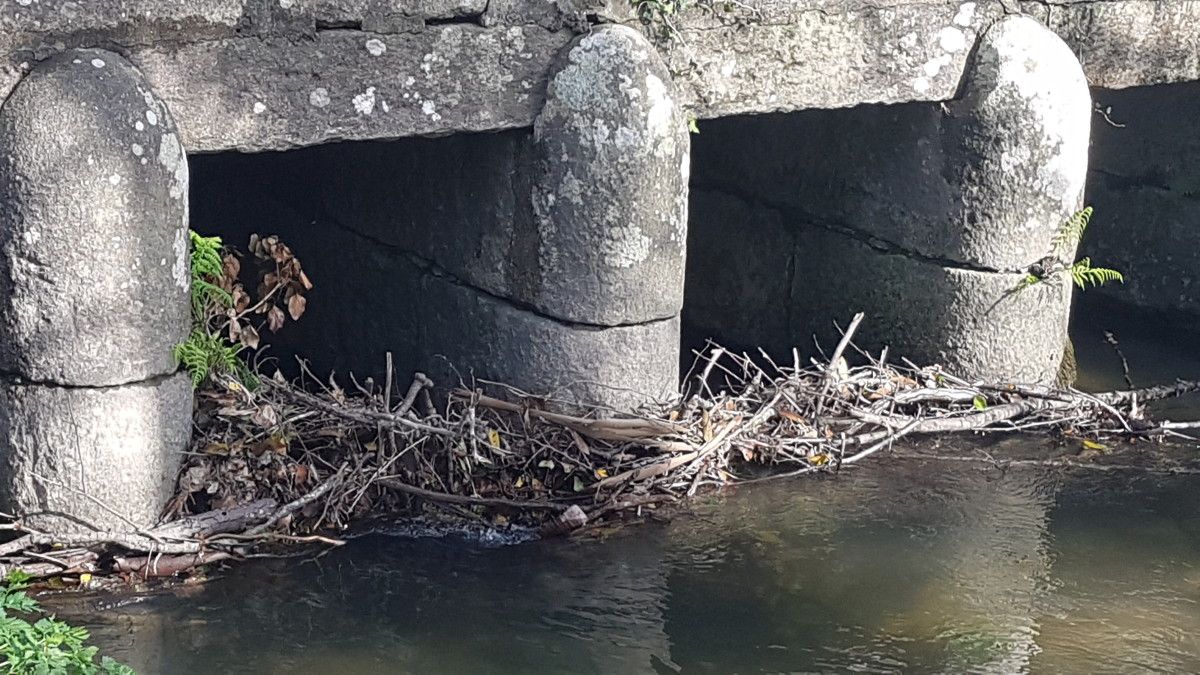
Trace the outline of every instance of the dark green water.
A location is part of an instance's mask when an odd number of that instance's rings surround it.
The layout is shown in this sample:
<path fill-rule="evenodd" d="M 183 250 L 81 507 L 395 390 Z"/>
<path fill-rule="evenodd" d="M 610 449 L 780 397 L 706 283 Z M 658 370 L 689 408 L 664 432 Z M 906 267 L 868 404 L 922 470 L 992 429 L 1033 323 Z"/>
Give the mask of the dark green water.
<path fill-rule="evenodd" d="M 887 460 L 835 480 L 803 480 L 711 498 L 671 523 L 628 529 L 604 541 L 560 541 L 488 549 L 460 540 L 413 540 L 373 536 L 311 562 L 267 561 L 242 565 L 188 597 L 160 596 L 101 615 L 90 622 L 107 651 L 150 673 L 506 673 L 549 672 L 609 673 L 842 671 L 885 672 L 1198 672 L 1200 666 L 1200 478 L 1017 469 L 1000 470 L 933 461 Z"/>
<path fill-rule="evenodd" d="M 818 671 L 903 672 L 1200 672 L 1200 475 L 1023 466 L 1001 470 L 985 463 L 889 457 L 839 476 L 768 484 L 705 498 L 670 522 L 629 528 L 604 539 L 564 540 L 491 548 L 460 539 L 420 540 L 373 535 L 314 560 L 252 561 L 187 594 L 159 594 L 113 610 L 94 612 L 85 598 L 61 605 L 62 613 L 86 620 L 107 652 L 147 673 L 731 673 Z M 1187 344 L 1142 343 L 1134 336 L 1123 341 L 1141 384 L 1200 372 Z M 1111 353 L 1083 332 L 1079 342 L 1084 384 L 1111 386 L 1121 381 Z M 1187 465 L 1200 470 L 1200 449 L 1184 445 L 1172 451 Z M 1197 416 L 1195 401 L 1167 406 L 1172 417 Z M 1008 443 L 1024 454 L 1040 454 L 1036 436 Z M 940 448 L 937 452 L 970 456 L 976 450 Z"/>

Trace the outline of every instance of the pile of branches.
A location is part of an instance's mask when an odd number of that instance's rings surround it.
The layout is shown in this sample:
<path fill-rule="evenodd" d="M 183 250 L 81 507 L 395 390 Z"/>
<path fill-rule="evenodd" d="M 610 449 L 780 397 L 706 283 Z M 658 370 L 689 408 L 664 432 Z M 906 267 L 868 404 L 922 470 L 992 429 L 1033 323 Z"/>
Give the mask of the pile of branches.
<path fill-rule="evenodd" d="M 672 405 L 625 414 L 574 408 L 489 382 L 452 390 L 445 405 L 436 408 L 433 382 L 419 373 L 406 389 L 369 381 L 343 386 L 305 374 L 296 382 L 265 376 L 253 392 L 235 382 L 201 393 L 194 445 L 159 528 L 65 539 L 24 530 L 19 520 L 0 526 L 24 535 L 0 546 L 0 572 L 17 566 L 36 577 L 113 572 L 139 576 L 166 576 L 219 560 L 269 554 L 296 542 L 338 545 L 342 531 L 377 515 L 450 518 L 535 536 L 554 536 L 636 516 L 710 488 L 801 474 L 839 471 L 914 435 L 1049 430 L 1097 443 L 1107 437 L 1183 435 L 1192 425 L 1149 420 L 1144 403 L 1200 390 L 1200 382 L 1186 382 L 1150 389 L 1091 394 L 1069 388 L 969 382 L 935 367 L 888 363 L 886 351 L 877 358 L 858 351 L 851 341 L 862 315 L 856 316 L 828 360 L 783 365 L 714 347 L 699 358 L 686 395 Z M 860 364 L 850 368 L 846 350 Z"/>

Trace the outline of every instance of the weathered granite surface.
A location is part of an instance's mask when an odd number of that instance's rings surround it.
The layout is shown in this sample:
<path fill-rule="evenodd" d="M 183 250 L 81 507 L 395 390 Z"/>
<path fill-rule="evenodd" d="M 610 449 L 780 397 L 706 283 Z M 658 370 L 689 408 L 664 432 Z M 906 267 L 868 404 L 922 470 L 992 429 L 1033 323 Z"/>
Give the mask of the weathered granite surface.
<path fill-rule="evenodd" d="M 0 373 L 68 386 L 108 386 L 138 381 L 175 371 L 171 348 L 185 339 L 190 329 L 188 260 L 188 167 L 171 114 L 130 64 L 114 53 L 101 50 L 72 50 L 45 62 L 18 87 L 0 109 Z"/>
<path fill-rule="evenodd" d="M 1017 6 L 1054 28 L 1078 54 L 1092 85 L 1114 87 L 1200 79 L 1200 4 L 1189 0 L 1026 0 L 756 0 L 716 5 L 718 12 L 694 9 L 672 19 L 676 37 L 663 40 L 663 24 L 641 24 L 622 0 L 136 0 L 14 0 L 0 6 L 0 94 L 7 92 L 34 63 L 71 46 L 102 46 L 122 52 L 142 70 L 176 116 L 188 151 L 284 149 L 339 139 L 391 138 L 528 127 L 542 106 L 552 63 L 575 35 L 605 21 L 626 21 L 656 39 L 676 82 L 679 104 L 700 119 L 746 113 L 952 99 L 958 90 L 972 44 L 987 26 Z"/>
<path fill-rule="evenodd" d="M 192 388 L 189 378 L 178 370 L 171 351 L 190 331 L 188 249 L 189 168 L 170 113 L 135 69 L 119 55 L 102 49 L 69 50 L 40 63 L 0 107 L 0 510 L 15 514 L 34 529 L 59 533 L 101 529 L 125 531 L 155 523 L 167 498 L 191 429 Z"/>
<path fill-rule="evenodd" d="M 172 493 L 175 477 L 190 439 L 192 394 L 190 379 L 183 373 L 118 387 L 88 388 L 55 387 L 0 380 L 0 504 L 5 512 L 21 514 L 25 523 L 38 530 L 59 533 L 99 530 L 130 531 L 130 522 L 141 528 L 154 524 Z M 120 516 L 97 506 L 95 499 L 117 512 Z"/>
<path fill-rule="evenodd" d="M 543 312 L 577 322 L 605 325 L 635 324 L 677 317 L 683 302 L 684 262 L 687 234 L 687 198 L 690 167 L 688 130 L 668 74 L 653 46 L 637 31 L 618 25 L 600 27 L 577 41 L 559 65 L 549 85 L 546 103 L 534 126 L 535 174 L 533 197 L 537 244 L 536 285 L 528 301 Z"/>

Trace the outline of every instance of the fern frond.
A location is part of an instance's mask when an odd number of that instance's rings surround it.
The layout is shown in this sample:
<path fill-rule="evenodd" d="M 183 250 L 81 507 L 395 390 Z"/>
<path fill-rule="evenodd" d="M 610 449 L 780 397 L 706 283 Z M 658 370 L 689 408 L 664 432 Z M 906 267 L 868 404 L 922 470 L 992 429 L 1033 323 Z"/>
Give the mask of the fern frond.
<path fill-rule="evenodd" d="M 189 229 L 191 245 L 191 297 L 194 320 L 201 320 L 206 314 L 205 309 L 210 301 L 225 307 L 232 306 L 233 299 L 231 295 L 215 283 L 224 276 L 224 265 L 221 253 L 223 244 L 220 237 L 205 237 Z"/>
<path fill-rule="evenodd" d="M 223 262 L 221 254 L 223 243 L 221 237 L 205 237 L 189 229 L 192 250 L 191 254 L 192 274 L 209 279 L 219 277 L 223 274 Z"/>
<path fill-rule="evenodd" d="M 187 340 L 173 348 L 174 359 L 188 372 L 194 388 L 198 388 L 213 375 L 228 375 L 250 389 L 256 388 L 259 383 L 253 372 L 240 356 L 243 346 L 231 344 L 220 330 L 215 330 L 213 320 L 224 315 L 224 308 L 233 307 L 233 296 L 220 286 L 225 274 L 223 243 L 220 237 L 206 237 L 189 230 L 191 246 L 190 260 L 191 266 L 192 331 Z"/>
<path fill-rule="evenodd" d="M 1053 240 L 1054 247 L 1058 250 L 1066 252 L 1072 252 L 1082 239 L 1093 215 L 1093 208 L 1089 206 L 1073 214 L 1060 228 Z"/>
<path fill-rule="evenodd" d="M 1070 271 L 1074 284 L 1082 290 L 1089 286 L 1096 287 L 1111 282 L 1117 282 L 1124 283 L 1125 279 L 1122 273 L 1113 269 L 1091 266 L 1090 258 L 1086 257 L 1073 264 Z"/>
<path fill-rule="evenodd" d="M 193 388 L 198 388 L 208 376 L 210 371 L 207 355 L 198 332 L 194 332 L 187 341 L 174 347 L 173 353 L 176 360 L 189 374 Z"/>
<path fill-rule="evenodd" d="M 231 307 L 233 303 L 233 296 L 223 289 L 203 279 L 192 278 L 192 301 L 194 317 L 205 317 L 205 308 L 209 301 L 214 302 L 224 307 Z"/>
<path fill-rule="evenodd" d="M 197 329 L 192 332 L 187 341 L 175 347 L 173 351 L 176 360 L 188 373 L 194 387 L 198 387 L 213 374 L 221 374 L 241 375 L 246 367 L 238 356 L 242 348 L 240 345 L 231 345 L 222 336 L 209 333 L 201 329 Z"/>

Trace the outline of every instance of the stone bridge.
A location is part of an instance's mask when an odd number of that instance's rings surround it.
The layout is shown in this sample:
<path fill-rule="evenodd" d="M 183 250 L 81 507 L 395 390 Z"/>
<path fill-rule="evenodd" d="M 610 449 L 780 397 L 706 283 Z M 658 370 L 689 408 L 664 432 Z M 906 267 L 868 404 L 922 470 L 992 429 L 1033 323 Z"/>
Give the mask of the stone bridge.
<path fill-rule="evenodd" d="M 376 373 L 391 350 L 400 369 L 494 380 L 569 400 L 621 407 L 670 397 L 678 390 L 681 356 L 708 337 L 784 355 L 833 334 L 833 322 L 864 310 L 863 343 L 975 376 L 1043 383 L 1054 378 L 1063 355 L 1072 292 L 1063 274 L 1015 295 L 1009 291 L 1049 252 L 1059 225 L 1088 200 L 1112 216 L 1093 244 L 1105 260 L 1130 272 L 1126 298 L 1149 308 L 1200 316 L 1195 280 L 1200 179 L 1190 165 L 1200 150 L 1200 2 L 1180 0 L 698 0 L 678 14 L 623 0 L 1 0 L 0 5 L 0 397 L 0 507 L 59 528 L 118 528 L 153 521 L 169 490 L 190 430 L 191 389 L 170 355 L 189 330 L 187 227 L 236 238 L 253 231 L 283 233 L 318 283 L 305 325 L 279 346 L 309 356 L 318 369 Z M 93 499 L 122 506 L 122 514 L 97 513 Z"/>

